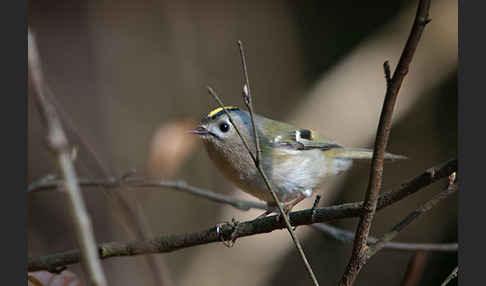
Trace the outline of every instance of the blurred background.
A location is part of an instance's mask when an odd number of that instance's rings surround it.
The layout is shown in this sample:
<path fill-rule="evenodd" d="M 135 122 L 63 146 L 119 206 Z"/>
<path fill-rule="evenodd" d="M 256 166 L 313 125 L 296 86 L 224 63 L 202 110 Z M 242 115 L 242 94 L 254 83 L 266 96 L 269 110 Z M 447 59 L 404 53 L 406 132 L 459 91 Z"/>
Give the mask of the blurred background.
<path fill-rule="evenodd" d="M 219 92 L 225 104 L 243 106 L 240 95 L 243 79 L 236 40 L 244 41 L 256 111 L 264 116 L 315 130 L 345 146 L 372 147 L 385 92 L 383 61 L 389 60 L 393 71 L 413 23 L 417 1 L 189 1 L 31 0 L 29 12 L 29 24 L 36 37 L 47 83 L 61 115 L 70 141 L 78 150 L 76 166 L 80 178 L 119 177 L 135 168 L 137 176 L 183 180 L 187 183 L 239 198 L 253 199 L 232 186 L 212 165 L 200 141 L 187 133 L 203 115 L 216 106 L 204 87 L 209 84 Z M 398 98 L 388 151 L 409 156 L 409 160 L 385 165 L 384 189 L 396 186 L 420 173 L 457 155 L 457 0 L 433 0 L 430 13 L 432 21 L 426 28 Z M 222 244 L 210 244 L 159 255 L 113 258 L 101 261 L 110 285 L 293 285 L 309 285 L 311 282 L 287 231 L 276 232 L 239 239 L 234 247 L 228 249 Z M 82 188 L 98 242 L 123 241 L 139 237 L 199 231 L 234 218 L 240 221 L 255 218 L 261 211 L 242 211 L 169 189 L 141 189 L 125 188 L 106 190 L 100 187 Z M 36 256 L 74 248 L 76 243 L 63 195 L 57 192 L 29 193 L 28 255 Z M 321 285 L 335 285 L 340 279 L 351 253 L 351 246 L 331 239 L 311 227 L 300 227 L 296 230 Z M 409 226 L 396 240 L 409 242 L 457 242 L 457 194 Z M 369 261 L 358 276 L 357 285 L 402 285 L 407 267 L 415 253 L 384 249 Z M 57 172 L 53 156 L 46 147 L 45 130 L 34 102 L 29 95 L 28 142 L 28 183 Z M 370 164 L 358 164 L 350 172 L 329 180 L 319 192 L 322 206 L 364 199 Z M 378 213 L 371 233 L 378 237 L 445 186 L 443 180 Z M 439 285 L 457 264 L 457 253 L 425 253 L 414 285 Z M 330 222 L 342 228 L 355 230 L 358 219 Z M 79 264 L 68 267 L 83 282 L 83 275 Z M 309 198 L 295 209 L 311 207 L 313 200 Z"/>

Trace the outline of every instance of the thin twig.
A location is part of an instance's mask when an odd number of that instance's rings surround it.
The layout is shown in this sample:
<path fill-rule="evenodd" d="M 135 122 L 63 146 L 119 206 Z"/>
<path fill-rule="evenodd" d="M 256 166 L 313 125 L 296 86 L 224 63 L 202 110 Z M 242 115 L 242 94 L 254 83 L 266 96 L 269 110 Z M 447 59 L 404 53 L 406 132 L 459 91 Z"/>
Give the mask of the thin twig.
<path fill-rule="evenodd" d="M 288 217 L 283 210 L 282 206 L 276 194 L 269 183 L 268 179 L 261 166 L 260 163 L 252 153 L 251 149 L 248 147 L 248 143 L 239 131 L 233 120 L 231 116 L 220 99 L 211 87 L 207 87 L 209 92 L 218 103 L 219 105 L 224 111 L 237 132 L 243 143 L 253 160 L 257 169 L 262 177 L 267 187 L 271 193 L 278 208 L 281 216 L 284 220 L 285 224 L 300 255 L 312 280 L 313 280 L 314 285 L 319 285 L 310 265 L 305 255 L 298 239 L 295 235 Z M 254 122 L 251 123 L 254 125 Z"/>
<path fill-rule="evenodd" d="M 246 105 L 249 110 L 251 119 L 253 132 L 255 136 L 255 143 L 256 153 L 255 160 L 258 164 L 260 163 L 261 155 L 260 140 L 258 139 L 257 128 L 255 124 L 254 116 L 251 90 L 249 80 L 245 53 L 242 41 L 238 39 L 237 44 L 238 44 L 241 58 L 243 72 L 245 83 L 243 87 L 243 98 Z"/>
<path fill-rule="evenodd" d="M 227 116 L 230 122 L 235 128 L 236 131 L 238 135 L 241 139 L 245 147 L 249 153 L 253 161 L 256 161 L 256 154 L 253 154 L 248 144 L 248 143 L 241 134 L 234 121 L 232 117 L 226 109 L 222 101 L 218 95 L 211 86 L 207 86 L 207 89 L 209 93 L 215 100 L 225 113 Z"/>
<path fill-rule="evenodd" d="M 436 204 L 458 191 L 458 184 L 450 184 L 446 190 L 442 191 L 436 195 L 431 199 L 411 213 L 405 218 L 392 228 L 391 231 L 385 234 L 375 243 L 369 246 L 367 253 L 367 259 L 371 258 L 375 254 L 384 247 L 384 245 L 390 241 L 397 236 L 400 231 L 401 231 L 412 222 L 416 219 L 435 206 Z"/>
<path fill-rule="evenodd" d="M 264 171 L 261 164 L 261 153 L 259 136 L 255 122 L 254 116 L 254 111 L 252 103 L 251 89 L 250 87 L 247 69 L 246 59 L 242 41 L 237 41 L 240 51 L 245 82 L 243 89 L 243 99 L 250 114 L 255 143 L 255 156 L 253 156 L 248 144 L 243 136 L 241 135 L 230 114 L 225 108 L 223 103 L 212 89 L 208 88 L 209 92 L 214 98 L 225 113 L 234 127 L 247 150 L 254 162 L 255 166 L 263 179 L 275 202 L 279 210 L 281 216 L 284 220 L 287 228 L 303 262 L 314 284 L 315 285 L 319 285 L 317 279 L 298 239 L 296 236 L 288 217 L 284 211 L 279 199 L 270 184 L 269 180 Z"/>
<path fill-rule="evenodd" d="M 136 178 L 122 180 L 114 178 L 100 179 L 85 179 L 81 178 L 78 181 L 80 185 L 85 187 L 96 186 L 100 186 L 108 188 L 116 188 L 125 186 L 149 188 L 167 188 L 181 191 L 189 193 L 198 197 L 204 198 L 212 201 L 229 205 L 241 210 L 247 210 L 251 208 L 267 210 L 268 206 L 264 203 L 242 200 L 190 185 L 183 181 L 170 181 Z M 426 170 L 426 171 L 402 184 L 398 187 L 386 192 L 380 196 L 377 209 L 381 209 L 383 205 L 389 205 L 398 201 L 424 187 L 448 176 L 457 169 L 457 159 L 452 159 L 440 165 Z M 47 179 L 35 181 L 29 185 L 29 192 L 32 193 L 57 190 L 62 190 L 62 181 L 54 180 L 48 177 Z"/>
<path fill-rule="evenodd" d="M 451 273 L 445 280 L 441 285 L 441 286 L 445 286 L 452 280 L 457 277 L 458 271 L 458 266 L 456 266 Z"/>
<path fill-rule="evenodd" d="M 77 180 L 76 172 L 72 162 L 71 151 L 59 117 L 55 108 L 45 92 L 40 60 L 36 44 L 34 37 L 29 29 L 28 34 L 28 44 L 29 76 L 34 92 L 36 102 L 47 126 L 47 139 L 50 146 L 56 155 L 60 171 L 65 182 L 64 186 L 66 190 L 70 215 L 73 222 L 77 241 L 82 253 L 82 265 L 88 279 L 89 285 L 107 285 L 106 279 L 104 275 L 98 255 L 96 244 L 90 219 L 85 206 Z"/>
<path fill-rule="evenodd" d="M 199 232 L 179 235 L 161 236 L 153 239 L 127 242 L 112 242 L 99 245 L 100 258 L 104 259 L 116 256 L 125 256 L 155 253 L 163 253 L 194 246 L 221 241 L 221 237 L 236 238 L 271 232 L 284 227 L 275 215 L 244 222 L 239 222 L 237 231 L 231 224 L 224 224 L 219 226 L 219 232 L 215 227 Z M 431 168 L 398 188 L 380 196 L 378 200 L 377 210 L 380 210 L 401 200 L 434 182 L 455 172 L 457 168 L 457 160 L 453 159 L 438 167 Z M 354 202 L 328 207 L 291 212 L 289 215 L 294 226 L 304 225 L 360 216 L 362 212 L 363 202 Z M 70 250 L 65 252 L 51 254 L 35 258 L 29 258 L 28 270 L 32 271 L 50 269 L 79 262 L 79 250 Z"/>
<path fill-rule="evenodd" d="M 384 72 L 385 76 L 386 85 L 387 89 L 390 88 L 391 84 L 391 71 L 389 61 L 385 61 L 383 65 Z"/>
<path fill-rule="evenodd" d="M 300 242 L 296 235 L 287 215 L 284 211 L 282 206 L 275 192 L 272 188 L 261 164 L 261 152 L 259 136 L 255 122 L 255 114 L 252 102 L 252 97 L 248 74 L 247 68 L 246 57 L 242 41 L 238 39 L 237 43 L 239 47 L 241 58 L 245 82 L 243 90 L 243 97 L 245 100 L 246 105 L 250 114 L 254 135 L 256 150 L 256 154 L 255 165 L 263 178 L 268 189 L 271 193 L 282 217 L 283 217 L 287 227 L 288 232 L 290 233 L 291 237 L 312 280 L 314 285 L 318 286 L 319 284 L 310 264 L 304 252 Z"/>
<path fill-rule="evenodd" d="M 134 205 L 139 204 L 136 197 L 133 201 L 129 201 L 118 192 L 103 192 L 107 198 L 112 207 L 110 212 L 115 219 L 123 226 L 125 231 L 130 235 L 134 236 L 134 239 L 144 239 L 152 236 L 150 233 L 140 227 L 145 219 L 143 213 L 134 209 Z M 53 104 L 58 111 L 59 117 L 63 123 L 65 128 L 73 141 L 80 145 L 81 149 L 80 152 L 83 152 L 84 158 L 91 158 L 90 170 L 97 174 L 101 174 L 102 177 L 110 177 L 108 168 L 102 162 L 94 149 L 84 137 L 76 126 L 69 114 L 63 110 L 61 105 L 56 100 L 51 89 L 46 85 L 44 90 L 49 94 Z M 161 267 L 160 258 L 148 255 L 143 259 L 145 259 L 151 272 L 152 272 L 155 285 L 162 285 L 166 286 L 173 285 L 173 283 L 169 283 L 162 273 L 165 267 Z"/>
<path fill-rule="evenodd" d="M 212 201 L 229 205 L 241 210 L 258 209 L 267 210 L 268 208 L 265 203 L 243 200 L 238 199 L 201 188 L 190 185 L 183 181 L 172 181 L 149 179 L 137 178 L 127 179 L 122 181 L 118 181 L 112 178 L 106 179 L 79 179 L 80 185 L 86 187 L 95 186 L 99 186 L 107 188 L 130 187 L 143 188 L 165 188 L 177 190 L 185 192 L 195 196 L 205 198 Z M 45 182 L 42 184 L 37 183 L 29 186 L 29 192 L 33 193 L 46 191 L 59 190 L 62 185 L 62 181 L 56 180 Z"/>
<path fill-rule="evenodd" d="M 128 234 L 134 236 L 134 239 L 144 239 L 152 236 L 139 226 L 143 224 L 144 216 L 143 212 L 137 212 L 134 208 L 134 204 L 138 204 L 136 197 L 135 201 L 129 201 L 118 192 L 102 192 L 106 196 L 112 207 L 111 215 L 122 225 Z M 74 123 L 69 114 L 63 110 L 61 105 L 57 102 L 52 90 L 45 83 L 44 89 L 50 98 L 54 107 L 58 112 L 59 118 L 71 140 L 82 148 L 79 152 L 83 152 L 84 158 L 89 158 L 93 159 L 89 167 L 91 171 L 104 177 L 109 177 L 109 173 L 108 169 L 101 161 L 90 144 L 82 135 Z M 171 285 L 174 283 L 162 283 L 167 280 L 161 273 L 164 269 L 159 262 L 161 258 L 156 258 L 149 255 L 144 257 L 153 276 L 155 285 Z M 79 162 L 83 165 L 85 163 Z"/>
<path fill-rule="evenodd" d="M 404 251 L 428 251 L 451 252 L 458 252 L 458 243 L 420 243 L 398 242 L 389 241 L 384 244 L 384 248 L 386 249 Z M 353 242 L 355 234 L 354 232 L 335 227 L 329 224 L 320 223 L 311 225 L 316 229 L 329 236 L 329 237 L 344 243 L 349 243 Z M 369 235 L 367 243 L 372 244 L 377 242 L 378 238 L 370 236 Z"/>
<path fill-rule="evenodd" d="M 408 72 L 410 64 L 425 26 L 429 20 L 428 15 L 430 4 L 430 0 L 420 0 L 417 11 L 414 23 L 409 37 L 400 58 L 399 62 L 391 80 L 387 85 L 386 93 L 378 126 L 371 166 L 370 176 L 365 198 L 365 202 L 362 215 L 358 226 L 351 256 L 349 262 L 341 279 L 340 285 L 352 285 L 362 267 L 366 262 L 367 240 L 376 209 L 378 196 L 382 180 L 384 156 L 388 141 L 391 125 L 393 111 L 402 82 Z M 385 63 L 384 68 L 386 77 L 388 77 L 387 65 Z"/>

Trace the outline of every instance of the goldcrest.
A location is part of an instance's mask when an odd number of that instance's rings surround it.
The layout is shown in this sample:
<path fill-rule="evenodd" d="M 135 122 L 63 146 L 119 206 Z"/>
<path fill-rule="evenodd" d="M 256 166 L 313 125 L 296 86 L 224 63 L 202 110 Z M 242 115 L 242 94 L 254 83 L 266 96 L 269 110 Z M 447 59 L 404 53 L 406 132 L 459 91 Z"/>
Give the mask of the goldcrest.
<path fill-rule="evenodd" d="M 360 148 L 345 148 L 339 145 L 309 129 L 300 129 L 288 124 L 263 117 L 255 114 L 255 125 L 257 130 L 261 152 L 261 165 L 273 189 L 281 202 L 285 203 L 289 210 L 299 202 L 311 196 L 319 187 L 327 176 L 334 175 L 349 169 L 354 159 L 371 159 L 373 151 L 368 149 Z M 198 127 L 190 132 L 200 135 L 203 141 L 209 156 L 218 169 L 239 188 L 272 206 L 275 206 L 273 197 L 255 166 L 251 157 L 223 109 L 219 107 L 211 111 L 201 121 Z M 241 134 L 246 140 L 251 150 L 255 150 L 255 143 L 251 120 L 249 113 L 234 106 L 226 106 L 227 110 Z M 385 159 L 406 159 L 404 156 L 385 153 Z"/>

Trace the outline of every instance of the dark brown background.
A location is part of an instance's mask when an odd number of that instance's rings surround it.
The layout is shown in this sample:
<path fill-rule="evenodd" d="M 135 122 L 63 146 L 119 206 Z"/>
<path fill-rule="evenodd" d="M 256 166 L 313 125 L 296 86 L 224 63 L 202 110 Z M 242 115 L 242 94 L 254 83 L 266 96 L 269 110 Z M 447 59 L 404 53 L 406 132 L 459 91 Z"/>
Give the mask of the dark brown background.
<path fill-rule="evenodd" d="M 416 1 L 380 1 L 348 3 L 321 1 L 66 1 L 50 0 L 46 1 L 30 1 L 29 22 L 36 35 L 47 81 L 61 111 L 71 140 L 78 148 L 77 166 L 80 177 L 119 176 L 134 167 L 139 175 L 182 179 L 191 184 L 244 198 L 250 198 L 231 186 L 213 167 L 199 142 L 185 133 L 201 116 L 215 106 L 204 87 L 209 83 L 221 94 L 226 104 L 242 105 L 240 94 L 242 79 L 239 54 L 235 41 L 241 39 L 245 43 L 256 112 L 271 118 L 314 129 L 346 146 L 371 147 L 385 90 L 382 63 L 388 59 L 395 66 L 411 26 L 416 5 Z M 432 21 L 427 27 L 399 97 L 388 151 L 409 156 L 408 161 L 385 165 L 385 188 L 399 184 L 428 168 L 455 156 L 457 152 L 457 95 L 456 80 L 457 58 L 457 2 L 450 0 L 433 1 L 430 14 Z M 239 240 L 234 248 L 228 249 L 221 244 L 206 245 L 155 257 L 164 276 L 175 285 L 308 285 L 310 281 L 288 234 L 282 231 Z M 125 189 L 120 191 L 142 214 L 152 234 L 169 234 L 201 230 L 232 218 L 243 220 L 256 217 L 258 211 L 243 212 L 184 194 L 167 190 L 139 190 Z M 29 195 L 29 257 L 75 247 L 74 236 L 62 195 L 57 192 Z M 351 247 L 329 239 L 312 228 L 302 227 L 297 230 L 321 285 L 334 285 L 339 279 L 349 258 Z M 420 242 L 457 242 L 457 195 L 442 203 L 399 235 L 398 240 Z M 98 241 L 127 240 L 134 237 L 125 230 L 112 200 L 99 187 L 83 190 Z M 370 261 L 358 278 L 358 285 L 400 285 L 412 252 L 383 251 Z M 29 183 L 56 170 L 52 156 L 45 147 L 44 130 L 34 102 L 29 97 Z M 363 199 L 367 181 L 368 164 L 360 164 L 349 173 L 331 180 L 321 191 L 323 205 Z M 126 257 L 102 261 L 110 285 L 153 285 L 154 281 L 143 257 Z M 372 229 L 373 234 L 380 235 L 417 206 L 445 186 L 443 181 L 378 214 Z M 457 264 L 457 254 L 428 254 L 420 285 L 438 285 Z M 335 224 L 350 229 L 357 223 L 353 218 Z M 300 208 L 311 206 L 313 200 L 307 200 Z M 72 270 L 81 275 L 80 266 L 72 266 Z"/>

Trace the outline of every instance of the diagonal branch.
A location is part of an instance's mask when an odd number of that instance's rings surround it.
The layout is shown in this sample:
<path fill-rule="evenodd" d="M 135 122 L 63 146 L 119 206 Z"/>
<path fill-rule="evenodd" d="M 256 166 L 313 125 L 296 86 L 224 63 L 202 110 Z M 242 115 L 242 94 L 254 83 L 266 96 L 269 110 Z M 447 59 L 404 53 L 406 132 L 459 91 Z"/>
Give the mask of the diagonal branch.
<path fill-rule="evenodd" d="M 77 242 L 82 252 L 82 265 L 84 270 L 87 275 L 90 285 L 107 285 L 106 279 L 104 275 L 98 255 L 94 236 L 90 219 L 86 209 L 77 179 L 76 171 L 73 165 L 69 145 L 60 120 L 55 108 L 45 92 L 44 83 L 38 51 L 34 37 L 29 30 L 28 33 L 28 46 L 29 76 L 34 92 L 35 98 L 41 114 L 47 126 L 47 139 L 50 147 L 55 154 L 60 171 L 65 182 L 64 186 L 66 190 L 70 214 L 75 229 Z M 56 268 L 50 268 L 51 271 Z"/>
<path fill-rule="evenodd" d="M 408 251 L 428 251 L 451 252 L 458 252 L 458 243 L 418 243 L 400 242 L 388 241 L 384 243 L 383 248 L 391 250 Z M 311 226 L 320 231 L 330 237 L 336 240 L 340 241 L 344 243 L 349 243 L 353 242 L 355 236 L 355 232 L 348 231 L 328 224 L 322 223 L 314 224 Z M 375 237 L 369 236 L 367 243 L 372 244 L 378 242 L 379 239 Z"/>
<path fill-rule="evenodd" d="M 214 98 L 225 113 L 234 127 L 238 135 L 241 139 L 245 147 L 252 158 L 256 167 L 263 179 L 268 189 L 271 193 L 280 212 L 280 214 L 284 219 L 287 228 L 298 251 L 301 256 L 306 267 L 315 285 L 319 285 L 311 268 L 300 244 L 293 230 L 290 222 L 282 207 L 278 198 L 272 188 L 267 177 L 264 172 L 261 166 L 260 161 L 257 160 L 257 155 L 253 155 L 247 141 L 241 134 L 232 117 L 226 109 L 223 103 L 219 97 L 214 91 L 211 87 L 207 87 L 210 94 Z M 253 127 L 255 122 L 252 122 Z M 258 154 L 258 148 L 256 153 Z M 234 237 L 231 238 L 234 240 Z M 258 138 L 255 139 L 258 140 Z"/>
<path fill-rule="evenodd" d="M 426 24 L 430 21 L 428 16 L 430 4 L 430 0 L 420 0 L 412 29 L 397 66 L 392 78 L 389 80 L 389 71 L 388 64 L 384 65 L 387 86 L 386 93 L 378 126 L 370 172 L 369 184 L 367 188 L 363 210 L 364 211 L 359 222 L 350 260 L 340 281 L 340 285 L 352 285 L 362 267 L 366 262 L 367 241 L 371 226 L 376 210 L 378 196 L 382 180 L 384 155 L 387 145 L 391 126 L 392 116 L 394 108 L 402 82 L 408 72 L 410 64 L 421 36 Z"/>
<path fill-rule="evenodd" d="M 444 281 L 441 285 L 441 286 L 445 286 L 451 281 L 455 278 L 457 277 L 458 271 L 458 267 L 457 265 Z"/>
<path fill-rule="evenodd" d="M 245 104 L 249 111 L 251 119 L 253 132 L 255 136 L 255 142 L 256 154 L 254 159 L 257 165 L 260 163 L 261 155 L 260 140 L 258 140 L 258 135 L 256 125 L 253 123 L 255 122 L 254 117 L 254 112 L 252 100 L 251 91 L 248 74 L 246 59 L 245 53 L 242 41 L 238 39 L 237 43 L 239 48 L 242 64 L 243 73 L 245 82 L 243 89 L 243 94 L 242 94 Z"/>
<path fill-rule="evenodd" d="M 446 198 L 455 193 L 459 189 L 458 185 L 453 183 L 448 186 L 447 189 L 441 192 L 436 195 L 431 199 L 411 213 L 405 218 L 392 228 L 392 230 L 385 234 L 377 241 L 368 247 L 366 260 L 370 258 L 374 255 L 384 247 L 388 243 L 397 236 L 400 231 L 401 231 L 412 222 L 423 214 L 431 209 L 441 201 Z"/>
<path fill-rule="evenodd" d="M 252 125 L 256 149 L 256 155 L 254 161 L 254 163 L 259 172 L 262 177 L 278 208 L 281 216 L 284 220 L 288 231 L 296 247 L 309 275 L 313 281 L 314 285 L 318 286 L 319 284 L 310 264 L 304 252 L 300 242 L 295 233 L 292 227 L 288 215 L 284 211 L 282 206 L 275 192 L 270 185 L 269 180 L 264 171 L 261 162 L 261 152 L 259 136 L 255 122 L 255 115 L 252 102 L 251 90 L 250 87 L 245 53 L 242 41 L 238 39 L 237 43 L 239 47 L 241 58 L 245 83 L 243 90 L 243 98 L 248 110 L 250 114 Z M 249 149 L 248 152 L 252 153 Z"/>
<path fill-rule="evenodd" d="M 199 245 L 221 241 L 221 236 L 228 238 L 237 238 L 271 232 L 284 227 L 275 215 L 240 223 L 236 227 L 231 224 L 220 225 L 220 233 L 215 227 L 199 232 L 177 235 L 161 236 L 148 240 L 104 243 L 99 245 L 98 250 L 102 259 L 119 256 L 125 256 L 155 253 L 164 253 Z M 397 202 L 438 180 L 448 176 L 457 170 L 457 160 L 453 159 L 438 167 L 430 168 L 420 175 L 403 184 L 399 188 L 383 194 L 378 198 L 377 210 L 380 210 Z M 289 213 L 293 226 L 304 225 L 360 216 L 362 212 L 363 202 L 356 202 L 321 208 L 293 212 Z M 80 250 L 70 250 L 65 252 L 52 254 L 35 258 L 29 258 L 28 269 L 32 271 L 47 269 L 78 263 L 80 258 Z"/>

